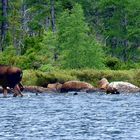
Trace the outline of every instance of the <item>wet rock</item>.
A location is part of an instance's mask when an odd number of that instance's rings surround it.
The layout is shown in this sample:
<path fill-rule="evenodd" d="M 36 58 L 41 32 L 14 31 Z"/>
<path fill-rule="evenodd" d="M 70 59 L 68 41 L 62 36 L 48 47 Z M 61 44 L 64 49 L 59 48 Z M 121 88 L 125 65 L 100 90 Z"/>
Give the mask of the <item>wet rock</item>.
<path fill-rule="evenodd" d="M 78 93 L 76 92 L 72 95 L 78 95 Z"/>
<path fill-rule="evenodd" d="M 107 87 L 106 92 L 108 94 L 120 94 L 120 93 L 116 88 L 112 87 Z"/>
<path fill-rule="evenodd" d="M 99 88 L 102 89 L 103 89 L 107 92 L 105 93 L 118 94 L 122 92 L 131 93 L 140 92 L 140 88 L 130 83 L 121 81 L 117 81 L 109 83 L 107 79 L 105 78 L 103 78 L 103 79 L 99 81 Z"/>
<path fill-rule="evenodd" d="M 38 86 L 24 86 L 24 92 L 38 93 L 43 93 L 48 92 L 46 93 L 51 92 L 57 92 L 51 89 Z"/>
<path fill-rule="evenodd" d="M 77 91 L 84 91 L 95 88 L 90 84 L 85 82 L 77 81 L 69 81 L 67 82 L 66 82 L 62 85 L 61 90 L 61 92 Z"/>
<path fill-rule="evenodd" d="M 109 84 L 108 80 L 106 78 L 102 78 L 99 82 L 99 86 L 98 84 L 99 88 L 99 89 L 106 90 L 106 89 Z"/>
<path fill-rule="evenodd" d="M 111 87 L 117 89 L 119 93 L 120 92 L 124 92 L 131 93 L 140 92 L 140 88 L 130 83 L 126 82 L 119 81 L 117 82 L 111 82 L 108 86 L 109 89 Z"/>
<path fill-rule="evenodd" d="M 48 84 L 47 88 L 54 91 L 59 92 L 61 91 L 62 84 L 58 83 L 53 83 L 55 84 Z"/>

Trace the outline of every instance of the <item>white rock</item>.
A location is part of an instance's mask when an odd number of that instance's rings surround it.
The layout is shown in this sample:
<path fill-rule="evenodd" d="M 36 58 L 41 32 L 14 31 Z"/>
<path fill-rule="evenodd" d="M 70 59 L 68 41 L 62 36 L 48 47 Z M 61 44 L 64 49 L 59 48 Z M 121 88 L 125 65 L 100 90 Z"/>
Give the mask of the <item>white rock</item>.
<path fill-rule="evenodd" d="M 132 84 L 127 82 L 117 81 L 115 82 L 111 82 L 108 86 L 108 87 L 112 87 L 115 88 L 120 92 L 140 92 L 140 88 Z"/>

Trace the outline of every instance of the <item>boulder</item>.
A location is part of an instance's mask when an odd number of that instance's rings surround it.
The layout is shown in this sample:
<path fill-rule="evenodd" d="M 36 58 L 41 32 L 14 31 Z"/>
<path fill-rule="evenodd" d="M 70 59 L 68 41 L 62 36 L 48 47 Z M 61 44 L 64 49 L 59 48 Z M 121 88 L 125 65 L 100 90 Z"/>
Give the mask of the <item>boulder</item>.
<path fill-rule="evenodd" d="M 24 92 L 38 93 L 42 93 L 55 92 L 55 91 L 51 89 L 38 86 L 24 86 Z"/>
<path fill-rule="evenodd" d="M 109 84 L 108 80 L 106 78 L 102 78 L 99 82 L 99 86 L 98 84 L 99 88 L 99 89 L 106 90 L 106 89 Z"/>
<path fill-rule="evenodd" d="M 107 94 L 120 94 L 120 92 L 115 88 L 110 86 L 109 88 L 108 86 L 106 90 L 105 90 Z"/>
<path fill-rule="evenodd" d="M 59 83 L 55 83 L 53 84 L 48 84 L 47 88 L 54 91 L 59 92 L 60 92 L 62 86 L 63 85 Z"/>
<path fill-rule="evenodd" d="M 117 94 L 121 92 L 131 93 L 129 92 L 133 93 L 136 92 L 140 92 L 140 88 L 130 83 L 121 81 L 117 81 L 109 83 L 107 79 L 105 78 L 104 78 L 100 80 L 99 83 L 99 88 L 104 90 L 106 93 Z"/>
<path fill-rule="evenodd" d="M 85 91 L 90 89 L 94 89 L 94 87 L 90 84 L 85 82 L 77 81 L 69 81 L 67 82 L 66 82 L 62 85 L 61 90 L 61 92 L 77 91 Z"/>
<path fill-rule="evenodd" d="M 133 93 L 136 92 L 140 92 L 140 88 L 130 83 L 126 82 L 119 81 L 117 82 L 111 82 L 108 86 L 108 88 L 113 87 L 111 88 L 115 88 L 119 91 L 117 92 L 124 92 L 131 93 L 129 92 Z"/>

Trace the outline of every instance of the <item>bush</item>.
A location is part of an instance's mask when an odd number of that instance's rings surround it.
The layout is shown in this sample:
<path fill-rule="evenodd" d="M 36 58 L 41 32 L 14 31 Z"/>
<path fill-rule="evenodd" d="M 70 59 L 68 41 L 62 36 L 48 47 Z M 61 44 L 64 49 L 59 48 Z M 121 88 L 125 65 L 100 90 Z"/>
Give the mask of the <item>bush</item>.
<path fill-rule="evenodd" d="M 36 75 L 36 71 L 34 70 L 24 70 L 23 74 L 23 78 L 22 81 L 24 85 L 29 85 L 27 86 L 32 85 L 37 85 L 37 84 L 38 77 Z"/>
<path fill-rule="evenodd" d="M 120 69 L 121 65 L 121 62 L 118 58 L 114 57 L 107 57 L 105 63 L 106 67 L 107 67 L 112 70 L 116 70 Z"/>
<path fill-rule="evenodd" d="M 23 84 L 26 85 L 34 85 L 48 87 L 46 86 L 50 83 L 57 83 L 55 82 L 63 83 L 70 80 L 76 80 L 76 77 L 73 76 L 65 72 L 60 71 L 58 72 L 59 71 L 51 72 L 43 72 L 35 70 L 25 70 L 23 76 Z"/>
<path fill-rule="evenodd" d="M 100 79 L 101 80 L 102 78 L 106 78 L 110 81 L 108 82 L 117 81 L 125 81 L 132 82 L 134 83 L 133 79 L 133 75 L 132 73 L 134 72 L 130 71 L 122 71 L 106 70 L 99 70 L 87 69 L 89 70 L 75 71 L 75 70 L 70 73 L 73 75 L 79 79 L 79 80 L 88 82 L 94 85 L 95 86 L 97 86 Z"/>
<path fill-rule="evenodd" d="M 47 72 L 53 71 L 55 68 L 50 64 L 45 64 L 47 65 L 42 65 L 39 69 L 40 71 Z"/>
<path fill-rule="evenodd" d="M 136 69 L 138 70 L 133 70 L 134 77 L 132 82 L 136 85 L 140 87 L 140 77 L 139 79 L 140 75 L 140 69 Z"/>
<path fill-rule="evenodd" d="M 58 82 L 63 83 L 70 80 L 77 80 L 84 81 L 90 83 L 96 87 L 97 87 L 99 80 L 103 78 L 106 78 L 110 81 L 108 82 L 117 81 L 124 81 L 129 82 L 136 85 L 140 87 L 140 81 L 138 77 L 140 77 L 140 70 L 121 70 L 117 71 L 113 70 L 98 70 L 89 69 L 85 70 L 70 70 L 64 71 L 66 70 L 60 70 L 49 72 L 44 72 L 32 70 L 27 71 L 27 70 L 24 71 L 23 82 L 26 85 L 32 85 L 45 86 L 45 87 L 50 83 L 54 83 Z"/>
<path fill-rule="evenodd" d="M 128 62 L 124 63 L 123 63 L 120 68 L 121 69 L 129 70 L 130 69 L 140 69 L 140 63 Z"/>

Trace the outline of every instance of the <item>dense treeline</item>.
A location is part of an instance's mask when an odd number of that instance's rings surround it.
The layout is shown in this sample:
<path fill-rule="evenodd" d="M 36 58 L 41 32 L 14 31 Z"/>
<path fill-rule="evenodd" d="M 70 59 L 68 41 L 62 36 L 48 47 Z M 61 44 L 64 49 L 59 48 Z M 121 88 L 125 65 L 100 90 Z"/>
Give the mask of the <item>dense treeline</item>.
<path fill-rule="evenodd" d="M 85 68 L 102 69 L 123 69 L 140 68 L 140 1 L 138 0 L 88 0 L 64 0 L 66 1 L 58 0 L 1 0 L 0 7 L 0 64 L 8 64 L 20 66 L 24 69 L 39 69 L 44 71 L 58 68 L 81 69 Z"/>

